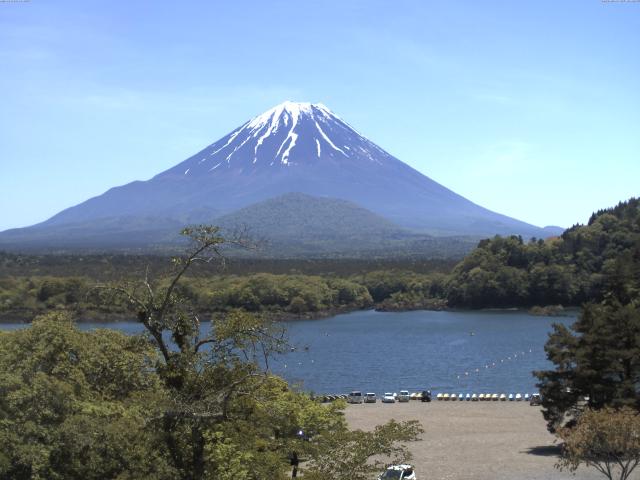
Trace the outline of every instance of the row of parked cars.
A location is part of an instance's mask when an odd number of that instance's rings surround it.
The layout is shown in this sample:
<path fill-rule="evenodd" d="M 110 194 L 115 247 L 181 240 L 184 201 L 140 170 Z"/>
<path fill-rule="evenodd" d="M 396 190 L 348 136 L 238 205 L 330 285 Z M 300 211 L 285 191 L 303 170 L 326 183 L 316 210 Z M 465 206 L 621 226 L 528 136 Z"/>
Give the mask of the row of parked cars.
<path fill-rule="evenodd" d="M 408 390 L 400 390 L 399 393 L 385 392 L 380 401 L 383 403 L 408 402 L 412 399 L 419 399 L 424 402 L 431 402 L 431 392 L 427 390 L 424 391 L 419 394 L 410 394 Z M 352 391 L 347 397 L 347 402 L 352 404 L 365 403 L 376 403 L 378 398 L 376 394 L 372 392 L 363 393 L 359 391 Z"/>

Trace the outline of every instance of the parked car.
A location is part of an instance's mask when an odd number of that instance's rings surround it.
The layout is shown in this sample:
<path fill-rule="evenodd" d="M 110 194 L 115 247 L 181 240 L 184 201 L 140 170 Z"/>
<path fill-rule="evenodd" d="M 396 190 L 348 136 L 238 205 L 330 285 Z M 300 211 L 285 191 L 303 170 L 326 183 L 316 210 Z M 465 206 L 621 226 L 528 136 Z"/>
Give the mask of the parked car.
<path fill-rule="evenodd" d="M 382 399 L 382 403 L 395 403 L 396 399 L 392 392 L 385 392 Z"/>
<path fill-rule="evenodd" d="M 530 405 L 533 406 L 541 405 L 541 398 L 540 394 L 536 393 L 535 393 L 531 395 L 530 401 Z"/>
<path fill-rule="evenodd" d="M 363 397 L 362 392 L 358 391 L 353 391 L 348 395 L 347 400 L 347 402 L 351 404 L 358 404 L 363 403 Z"/>
<path fill-rule="evenodd" d="M 421 392 L 421 401 L 424 402 L 431 402 L 432 398 L 431 397 L 431 392 L 430 390 L 426 390 Z"/>
<path fill-rule="evenodd" d="M 410 394 L 408 390 L 400 390 L 400 392 L 397 397 L 398 402 L 409 402 L 410 400 Z"/>
<path fill-rule="evenodd" d="M 376 403 L 377 401 L 377 397 L 375 393 L 369 392 L 365 394 L 364 399 L 364 403 Z"/>
<path fill-rule="evenodd" d="M 391 465 L 387 467 L 385 471 L 378 478 L 378 480 L 416 480 L 416 475 L 414 470 L 412 466 L 408 464 L 401 464 L 399 465 Z"/>

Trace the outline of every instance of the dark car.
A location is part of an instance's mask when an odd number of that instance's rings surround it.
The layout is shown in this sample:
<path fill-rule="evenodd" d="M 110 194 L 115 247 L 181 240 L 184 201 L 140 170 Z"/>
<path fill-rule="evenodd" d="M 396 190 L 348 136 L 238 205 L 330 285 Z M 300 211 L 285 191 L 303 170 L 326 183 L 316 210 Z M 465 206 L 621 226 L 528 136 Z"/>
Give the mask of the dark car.
<path fill-rule="evenodd" d="M 403 464 L 399 465 L 391 465 L 387 466 L 385 472 L 381 474 L 378 478 L 378 480 L 416 480 L 416 475 L 414 471 L 412 466 L 408 464 Z"/>
<path fill-rule="evenodd" d="M 426 391 L 422 391 L 421 397 L 421 401 L 424 402 L 431 402 L 431 391 L 429 390 L 424 390 Z"/>

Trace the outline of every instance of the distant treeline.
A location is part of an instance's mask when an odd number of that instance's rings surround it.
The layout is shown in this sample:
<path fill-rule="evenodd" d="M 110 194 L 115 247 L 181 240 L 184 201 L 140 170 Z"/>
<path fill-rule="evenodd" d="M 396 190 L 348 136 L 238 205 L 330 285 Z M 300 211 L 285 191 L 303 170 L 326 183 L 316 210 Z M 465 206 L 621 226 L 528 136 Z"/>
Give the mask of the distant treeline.
<path fill-rule="evenodd" d="M 498 237 L 481 241 L 476 249 L 456 265 L 444 260 L 411 259 L 366 261 L 361 259 L 281 260 L 231 259 L 222 273 L 218 265 L 200 266 L 183 284 L 180 293 L 188 298 L 202 313 L 213 313 L 236 308 L 284 316 L 314 316 L 371 307 L 387 310 L 458 308 L 527 307 L 553 305 L 577 306 L 587 301 L 599 301 L 606 292 L 615 292 L 618 298 L 632 298 L 640 293 L 640 200 L 632 199 L 615 207 L 595 213 L 586 226 L 577 225 L 565 231 L 561 237 L 524 242 L 520 237 Z M 96 303 L 91 289 L 98 283 L 127 278 L 134 280 L 143 276 L 146 268 L 159 271 L 168 264 L 165 257 L 113 256 L 22 256 L 3 254 L 0 258 L 0 319 L 31 319 L 35 314 L 54 309 L 67 309 L 85 317 L 123 314 L 127 309 L 116 303 Z"/>
<path fill-rule="evenodd" d="M 229 257 L 223 265 L 214 263 L 200 264 L 190 274 L 198 277 L 224 274 L 229 275 L 244 275 L 258 273 L 287 274 L 332 275 L 341 277 L 375 271 L 404 270 L 416 273 L 449 272 L 463 258 L 451 259 L 402 256 L 398 258 L 297 258 L 290 259 L 278 258 L 247 258 Z M 118 280 L 125 278 L 136 279 L 148 269 L 152 275 L 166 271 L 170 259 L 165 255 L 101 254 L 74 255 L 70 254 L 24 255 L 0 251 L 0 278 L 12 276 L 52 276 L 56 277 L 83 276 L 99 281 Z"/>

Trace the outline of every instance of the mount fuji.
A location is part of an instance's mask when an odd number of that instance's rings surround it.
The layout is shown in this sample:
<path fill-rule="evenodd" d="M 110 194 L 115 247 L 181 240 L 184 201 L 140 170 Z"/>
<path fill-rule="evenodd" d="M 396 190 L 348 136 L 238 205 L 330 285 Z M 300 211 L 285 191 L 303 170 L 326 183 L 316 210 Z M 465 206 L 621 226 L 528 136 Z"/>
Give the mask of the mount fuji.
<path fill-rule="evenodd" d="M 558 233 L 557 229 L 545 229 L 487 210 L 439 184 L 391 155 L 366 138 L 322 104 L 296 103 L 287 101 L 255 117 L 184 161 L 146 181 L 137 181 L 110 189 L 105 193 L 62 211 L 44 222 L 27 228 L 10 230 L 0 233 L 0 245 L 27 245 L 57 248 L 72 246 L 128 247 L 162 241 L 186 223 L 215 223 L 219 217 L 230 223 L 235 211 L 242 209 L 244 217 L 253 205 L 281 196 L 295 203 L 305 198 L 345 201 L 364 210 L 383 223 L 386 233 L 392 224 L 396 232 L 437 236 L 488 236 L 503 234 L 544 237 Z M 333 204 L 336 216 L 341 216 L 341 202 Z M 287 215 L 287 210 L 280 209 L 278 215 Z M 273 227 L 277 228 L 278 218 L 273 218 Z M 312 208 L 307 214 L 313 219 Z"/>

